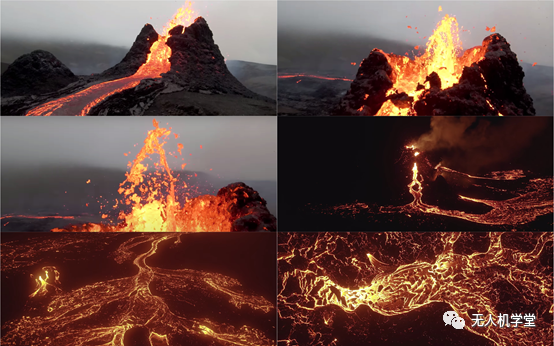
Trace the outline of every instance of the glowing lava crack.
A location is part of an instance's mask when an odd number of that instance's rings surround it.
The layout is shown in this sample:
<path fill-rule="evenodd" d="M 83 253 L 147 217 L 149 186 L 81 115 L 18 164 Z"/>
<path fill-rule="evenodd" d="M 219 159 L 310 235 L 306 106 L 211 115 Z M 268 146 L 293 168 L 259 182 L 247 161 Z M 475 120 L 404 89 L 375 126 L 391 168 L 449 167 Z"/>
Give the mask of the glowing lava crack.
<path fill-rule="evenodd" d="M 137 235 L 122 243 L 111 256 L 120 264 L 135 257 L 132 263 L 139 272 L 133 276 L 98 282 L 65 292 L 58 288 L 54 290 L 40 280 L 38 290 L 31 295 L 26 305 L 26 315 L 19 319 L 5 323 L 1 340 L 3 345 L 100 345 L 123 346 L 128 333 L 141 328 L 148 332 L 149 345 L 175 345 L 187 340 L 196 340 L 194 344 L 259 346 L 264 345 L 273 345 L 274 341 L 255 328 L 247 326 L 237 327 L 216 322 L 209 318 L 193 318 L 185 316 L 166 302 L 168 296 L 178 301 L 189 295 L 201 293 L 206 296 L 197 304 L 205 304 L 203 300 L 210 299 L 217 303 L 211 307 L 238 309 L 246 307 L 262 314 L 267 314 L 274 309 L 274 305 L 262 297 L 243 293 L 239 281 L 223 275 L 187 269 L 170 270 L 151 267 L 146 263 L 147 259 L 157 253 L 160 242 L 174 240 L 177 244 L 181 241 L 180 235 L 149 234 Z M 71 235 L 59 241 L 54 241 L 51 248 L 46 244 L 27 245 L 30 251 L 43 253 L 63 247 L 82 242 Z M 5 257 L 4 249 L 10 254 L 18 250 L 9 244 L 3 244 L 2 263 L 9 262 Z M 149 245 L 148 251 L 138 255 L 133 252 L 133 246 Z M 164 298 L 153 293 L 152 286 L 163 287 Z M 63 273 L 56 272 L 56 281 L 63 280 Z M 91 237 L 83 242 L 93 246 Z M 19 261 L 16 267 L 24 265 L 25 261 Z M 49 273 L 45 281 L 50 281 L 52 277 Z M 37 255 L 30 253 L 26 257 Z"/>
<path fill-rule="evenodd" d="M 359 233 L 279 234 L 279 284 L 278 305 L 280 324 L 285 326 L 279 338 L 283 345 L 353 345 L 344 339 L 355 332 L 361 339 L 354 344 L 365 345 L 369 342 L 379 344 L 379 338 L 384 344 L 391 335 L 406 329 L 407 325 L 396 331 L 381 329 L 377 321 L 367 319 L 362 307 L 367 307 L 378 314 L 391 317 L 405 314 L 418 309 L 425 315 L 424 307 L 434 303 L 446 303 L 466 321 L 465 330 L 488 339 L 498 346 L 519 345 L 548 345 L 553 336 L 551 315 L 553 311 L 552 267 L 545 266 L 544 260 L 552 256 L 552 233 L 517 235 L 506 233 L 489 233 L 481 242 L 490 243 L 486 249 L 461 253 L 459 244 L 469 241 L 468 234 L 456 233 Z M 535 328 L 471 327 L 471 310 L 488 316 L 509 313 L 534 313 L 537 319 Z M 518 249 L 517 239 L 524 239 L 528 250 Z M 427 318 L 441 322 L 441 313 Z M 514 311 L 516 306 L 521 306 L 530 311 Z M 367 336 L 376 333 L 377 341 Z M 336 310 L 347 312 L 345 316 Z M 344 328 L 349 332 L 338 331 Z"/>

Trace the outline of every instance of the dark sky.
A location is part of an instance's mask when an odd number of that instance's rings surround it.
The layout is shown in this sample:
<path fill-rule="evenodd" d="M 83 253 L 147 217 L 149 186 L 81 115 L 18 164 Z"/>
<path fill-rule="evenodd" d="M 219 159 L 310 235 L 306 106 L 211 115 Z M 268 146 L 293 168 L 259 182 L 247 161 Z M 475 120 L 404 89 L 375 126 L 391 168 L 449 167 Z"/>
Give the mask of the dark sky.
<path fill-rule="evenodd" d="M 460 31 L 465 28 L 470 31 L 460 33 L 463 49 L 481 45 L 483 39 L 490 34 L 485 28 L 496 26 L 496 31 L 505 37 L 518 57 L 525 62 L 549 66 L 553 66 L 553 1 L 445 1 L 439 2 L 425 1 L 279 1 L 278 12 L 279 31 L 304 31 L 323 34 L 334 33 L 364 35 L 403 42 L 424 47 L 428 38 L 445 14 L 456 17 Z M 368 47 L 368 54 L 371 49 L 380 47 Z M 437 10 L 442 5 L 442 12 Z"/>
<path fill-rule="evenodd" d="M 151 117 L 111 117 L 107 118 L 89 117 L 39 117 L 31 119 L 24 117 L 1 117 L 1 162 L 4 169 L 23 167 L 36 167 L 46 164 L 70 164 L 114 168 L 126 170 L 128 161 L 133 159 L 142 147 L 148 131 L 154 128 Z M 155 117 L 161 127 L 172 127 L 172 134 L 164 148 L 168 151 L 176 151 L 178 143 L 182 143 L 184 148 L 179 159 L 168 158 L 172 168 L 180 168 L 182 161 L 187 163 L 186 170 L 210 173 L 223 179 L 264 180 L 276 181 L 277 177 L 277 126 L 275 117 Z M 175 140 L 173 133 L 177 133 L 180 137 Z M 123 155 L 127 152 L 132 152 L 128 157 Z"/>
<path fill-rule="evenodd" d="M 2 39 L 13 37 L 52 40 L 87 42 L 130 48 L 144 24 L 151 23 L 160 34 L 166 22 L 172 19 L 177 10 L 184 5 L 186 1 L 10 1 L 1 1 L 1 32 Z M 199 1 L 192 4 L 195 14 L 206 19 L 214 35 L 215 43 L 219 45 L 222 54 L 229 60 L 242 60 L 276 65 L 277 49 L 277 1 Z"/>

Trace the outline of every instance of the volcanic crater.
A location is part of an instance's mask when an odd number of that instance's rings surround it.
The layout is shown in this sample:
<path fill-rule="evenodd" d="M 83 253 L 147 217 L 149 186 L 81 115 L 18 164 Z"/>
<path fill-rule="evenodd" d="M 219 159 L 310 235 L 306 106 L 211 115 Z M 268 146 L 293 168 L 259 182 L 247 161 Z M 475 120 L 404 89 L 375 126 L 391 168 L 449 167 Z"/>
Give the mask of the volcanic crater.
<path fill-rule="evenodd" d="M 205 19 L 199 16 L 187 27 L 177 23 L 176 17 L 162 35 L 158 34 L 152 25 L 146 24 L 141 30 L 130 49 L 121 62 L 99 74 L 87 76 L 77 76 L 51 53 L 39 50 L 24 55 L 15 60 L 2 75 L 2 96 L 1 109 L 3 115 L 145 115 L 153 114 L 160 115 L 276 115 L 275 100 L 251 91 L 229 72 L 222 54 Z"/>

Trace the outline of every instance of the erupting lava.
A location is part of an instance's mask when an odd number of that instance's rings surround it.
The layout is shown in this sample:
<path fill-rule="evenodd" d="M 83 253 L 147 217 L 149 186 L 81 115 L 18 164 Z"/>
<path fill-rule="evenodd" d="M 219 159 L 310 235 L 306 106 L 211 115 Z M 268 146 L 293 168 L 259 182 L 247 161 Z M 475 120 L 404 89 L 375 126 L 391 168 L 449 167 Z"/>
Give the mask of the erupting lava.
<path fill-rule="evenodd" d="M 28 111 L 27 116 L 75 115 L 85 116 L 96 105 L 108 97 L 124 90 L 135 87 L 144 79 L 149 79 L 160 78 L 162 73 L 167 73 L 170 69 L 171 65 L 168 59 L 171 55 L 171 48 L 165 43 L 169 36 L 168 32 L 173 28 L 178 25 L 188 26 L 192 21 L 194 13 L 191 7 L 191 3 L 188 1 L 184 7 L 179 8 L 173 19 L 169 21 L 163 29 L 163 35 L 159 37 L 157 41 L 152 44 L 146 63 L 143 64 L 134 75 L 127 77 L 97 84 L 74 94 L 46 103 Z"/>
<path fill-rule="evenodd" d="M 424 53 L 414 58 L 387 53 L 377 48 L 361 63 L 356 78 L 347 94 L 343 97 L 337 111 L 337 115 L 400 115 L 404 116 L 427 115 L 535 115 L 532 102 L 523 85 L 524 74 L 515 54 L 511 51 L 509 43 L 497 32 L 485 38 L 481 45 L 464 51 L 459 36 L 459 31 L 457 19 L 446 14 L 429 38 Z"/>
<path fill-rule="evenodd" d="M 396 75 L 396 81 L 391 89 L 387 92 L 387 96 L 404 93 L 413 98 L 413 102 L 416 102 L 425 90 L 424 86 L 428 88 L 435 87 L 445 89 L 451 87 L 460 80 L 464 66 L 469 66 L 483 58 L 485 51 L 479 47 L 475 47 L 465 52 L 463 56 L 458 57 L 463 50 L 459 36 L 457 19 L 446 14 L 428 40 L 425 54 L 416 57 L 413 61 L 407 57 L 385 54 Z M 394 102 L 389 99 L 382 106 L 376 115 L 409 115 L 410 109 L 396 106 Z M 440 79 L 429 78 L 434 72 Z"/>
<path fill-rule="evenodd" d="M 46 278 L 38 277 L 39 288 L 25 300 L 24 310 L 15 319 L 3 320 L 1 345 L 65 345 L 69 346 L 86 345 L 140 345 L 163 346 L 175 345 L 266 346 L 274 345 L 274 341 L 268 337 L 267 322 L 274 318 L 275 301 L 271 302 L 264 297 L 247 292 L 239 281 L 226 275 L 199 270 L 174 268 L 174 259 L 170 259 L 171 269 L 156 267 L 149 263 L 152 257 L 167 258 L 160 250 L 165 242 L 175 247 L 187 241 L 186 234 L 111 234 L 81 235 L 72 233 L 57 236 L 45 234 L 20 241 L 2 241 L 2 267 L 3 281 L 8 277 L 7 273 L 18 275 L 34 268 L 37 263 L 54 262 L 61 265 L 59 270 L 52 266 L 43 268 Z M 83 255 L 83 251 L 97 260 L 111 262 L 111 268 L 102 268 L 101 281 L 97 272 L 80 282 L 71 277 L 71 263 Z M 80 262 L 88 266 L 93 260 L 89 259 Z M 252 321 L 261 320 L 265 321 L 254 326 Z M 83 268 L 76 268 L 77 272 L 83 272 Z"/>
<path fill-rule="evenodd" d="M 485 338 L 498 346 L 519 345 L 546 345 L 551 343 L 553 335 L 552 322 L 553 303 L 552 268 L 552 233 L 508 233 L 494 232 L 477 234 L 456 232 L 452 233 L 389 232 L 385 233 L 319 233 L 315 234 L 279 233 L 279 278 L 278 308 L 280 329 L 279 342 L 289 346 L 303 345 L 336 346 L 340 345 L 403 344 L 407 340 L 417 340 L 419 344 L 450 344 L 439 338 L 449 334 L 450 329 L 442 323 L 441 316 L 446 310 L 455 310 L 465 321 L 465 330 Z M 498 315 L 532 313 L 536 318 L 534 327 L 498 327 Z M 472 314 L 494 316 L 494 325 L 472 327 Z M 474 345 L 478 339 L 470 340 L 472 335 L 459 333 L 467 339 L 467 345 Z"/>
<path fill-rule="evenodd" d="M 115 202 L 112 209 L 117 210 L 118 206 L 123 205 L 132 206 L 131 212 L 119 211 L 119 218 L 122 222 L 116 226 L 90 223 L 76 226 L 72 226 L 68 229 L 52 229 L 56 232 L 73 231 L 108 232 L 112 231 L 123 232 L 226 232 L 233 231 L 234 223 L 242 218 L 248 218 L 244 222 L 250 227 L 258 227 L 262 230 L 271 230 L 274 218 L 265 207 L 265 201 L 254 191 L 242 183 L 232 184 L 220 190 L 217 196 L 205 195 L 190 199 L 186 195 L 180 196 L 176 195 L 176 185 L 178 181 L 169 166 L 163 146 L 171 133 L 171 129 L 161 128 L 155 119 L 153 121 L 154 129 L 149 131 L 143 146 L 133 162 L 129 162 L 130 171 L 126 173 L 126 180 L 120 184 L 119 192 L 123 197 Z M 154 162 L 155 172 L 148 172 L 148 164 L 142 164 L 146 159 L 150 159 L 151 154 L 159 154 L 159 162 Z M 184 146 L 178 143 L 178 151 L 180 155 Z M 102 218 L 107 218 L 109 214 L 102 214 Z M 176 156 L 175 152 L 168 154 Z M 184 187 L 188 187 L 185 182 Z"/>

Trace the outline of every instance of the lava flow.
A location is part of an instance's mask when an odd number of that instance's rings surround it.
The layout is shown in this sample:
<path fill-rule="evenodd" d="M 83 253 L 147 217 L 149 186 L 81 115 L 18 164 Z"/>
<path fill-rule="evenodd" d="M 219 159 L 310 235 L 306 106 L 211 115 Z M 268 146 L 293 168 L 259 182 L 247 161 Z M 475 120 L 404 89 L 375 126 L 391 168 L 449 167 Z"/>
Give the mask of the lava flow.
<path fill-rule="evenodd" d="M 354 80 L 350 79 L 337 77 L 333 77 L 321 76 L 317 75 L 300 73 L 301 74 L 282 74 L 277 77 L 280 79 L 296 78 L 303 77 L 321 79 L 335 81 L 348 81 L 350 82 Z"/>
<path fill-rule="evenodd" d="M 263 297 L 247 292 L 236 279 L 220 274 L 200 270 L 160 268 L 149 264 L 152 258 L 167 258 L 159 252 L 164 243 L 170 247 L 180 246 L 189 239 L 183 234 L 91 234 L 81 235 L 72 233 L 63 235 L 45 234 L 22 240 L 2 241 L 2 280 L 36 270 L 37 265 L 55 262 L 56 266 L 43 267 L 34 293 L 20 300 L 24 307 L 22 312 L 3 322 L 1 345 L 109 345 L 113 346 L 136 345 L 166 346 L 171 345 L 242 345 L 247 346 L 274 345 L 266 324 L 274 318 L 274 304 Z M 83 252 L 105 265 L 100 275 L 93 271 L 83 281 L 70 276 L 72 270 L 82 273 L 82 269 L 73 269 L 76 258 L 82 265 L 90 265 L 91 259 L 83 256 Z M 6 285 L 2 284 L 2 295 L 6 296 Z M 175 260 L 169 260 L 174 268 Z M 21 297 L 12 291 L 10 295 Z"/>
<path fill-rule="evenodd" d="M 520 191 L 516 197 L 505 200 L 487 200 L 467 197 L 460 195 L 460 199 L 490 206 L 492 210 L 483 214 L 473 214 L 455 210 L 446 210 L 422 202 L 423 192 L 422 184 L 423 178 L 418 171 L 417 161 L 412 167 L 412 180 L 408 186 L 410 194 L 415 198 L 411 203 L 397 210 L 393 207 L 381 207 L 382 212 L 405 212 L 416 211 L 458 218 L 477 223 L 495 225 L 513 225 L 524 224 L 535 220 L 537 216 L 553 213 L 554 208 L 552 200 L 552 178 L 539 178 L 529 180 L 524 190 Z M 489 177 L 478 177 L 459 172 L 439 165 L 436 170 L 458 174 L 475 179 L 500 180 L 511 180 L 524 179 L 526 175 L 520 170 L 496 172 Z M 408 146 L 407 150 L 415 150 L 415 146 Z M 415 151 L 413 156 L 418 156 L 419 152 Z"/>
<path fill-rule="evenodd" d="M 177 195 L 175 185 L 180 184 L 187 188 L 187 184 L 178 180 L 169 166 L 164 147 L 172 129 L 160 128 L 155 118 L 153 121 L 154 129 L 149 131 L 142 147 L 133 162 L 129 162 L 130 169 L 126 174 L 126 180 L 120 184 L 119 193 L 123 196 L 110 208 L 116 212 L 120 206 L 132 207 L 129 212 L 119 211 L 119 224 L 115 226 L 105 224 L 89 223 L 71 226 L 65 229 L 54 228 L 53 232 L 74 231 L 107 232 L 224 232 L 242 230 L 275 230 L 275 217 L 267 210 L 265 201 L 254 190 L 242 183 L 231 184 L 219 190 L 217 196 L 205 195 L 189 199 L 188 195 Z M 159 162 L 154 163 L 155 172 L 148 172 L 148 164 L 142 164 L 152 154 L 159 154 Z M 183 145 L 178 143 L 178 153 L 182 153 Z M 107 220 L 109 211 L 101 217 Z M 176 157 L 176 153 L 168 153 Z M 102 209 L 110 207 L 101 206 Z M 182 164 L 182 169 L 187 164 Z"/>
<path fill-rule="evenodd" d="M 179 8 L 173 19 L 169 21 L 163 29 L 163 35 L 158 37 L 158 40 L 152 44 L 147 60 L 132 76 L 122 78 L 97 84 L 79 92 L 44 104 L 30 110 L 26 115 L 31 116 L 72 115 L 86 116 L 91 109 L 93 107 L 108 97 L 124 90 L 132 88 L 136 86 L 144 79 L 151 79 L 160 78 L 162 73 L 167 73 L 170 69 L 171 65 L 168 59 L 171 55 L 171 49 L 166 43 L 167 38 L 169 37 L 168 32 L 174 27 L 178 25 L 188 26 L 191 23 L 194 13 L 191 7 L 191 3 L 188 1 L 184 7 Z"/>
<path fill-rule="evenodd" d="M 278 258 L 279 276 L 278 308 L 280 332 L 278 336 L 279 344 L 288 346 L 307 345 L 327 346 L 376 344 L 381 345 L 403 345 L 407 342 L 420 345 L 550 345 L 553 337 L 552 233 L 491 233 L 388 232 L 384 233 L 318 233 L 314 234 L 280 233 Z M 534 314 L 534 326 L 498 326 L 498 315 Z M 445 312 L 453 309 L 466 323 L 461 331 L 444 324 L 442 317 Z M 483 315 L 486 322 L 491 315 L 494 323 L 484 326 L 472 326 L 473 313 Z"/>
<path fill-rule="evenodd" d="M 421 158 L 421 153 L 413 144 L 405 147 L 407 153 L 413 154 L 414 161 L 412 166 L 411 182 L 407 185 L 409 193 L 413 196 L 413 202 L 400 206 L 383 206 L 379 207 L 378 213 L 404 214 L 409 217 L 418 213 L 439 215 L 456 218 L 484 225 L 509 225 L 514 226 L 523 225 L 534 221 L 537 217 L 553 213 L 554 209 L 552 185 L 554 181 L 552 177 L 542 178 L 529 178 L 520 170 L 500 171 L 492 173 L 486 176 L 474 176 L 439 165 L 433 167 L 426 158 Z M 452 209 L 446 209 L 423 202 L 423 185 L 424 179 L 417 162 L 425 165 L 427 170 L 431 171 L 430 175 L 454 175 L 469 178 L 473 186 L 478 186 L 492 192 L 497 191 L 508 192 L 495 186 L 489 186 L 485 183 L 476 185 L 475 181 L 519 182 L 521 187 L 510 193 L 516 197 L 498 200 L 473 198 L 461 195 L 456 196 L 461 201 L 466 201 L 488 206 L 490 210 L 484 213 L 473 213 Z M 354 215 L 359 213 L 363 210 L 369 211 L 369 206 L 364 203 L 352 203 L 330 208 L 325 213 L 350 213 Z"/>

